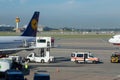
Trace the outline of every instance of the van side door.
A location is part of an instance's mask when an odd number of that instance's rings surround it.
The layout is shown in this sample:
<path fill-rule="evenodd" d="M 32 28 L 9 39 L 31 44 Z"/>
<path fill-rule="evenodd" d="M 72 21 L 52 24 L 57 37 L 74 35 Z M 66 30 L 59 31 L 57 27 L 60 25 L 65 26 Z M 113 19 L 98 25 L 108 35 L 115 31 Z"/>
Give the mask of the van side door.
<path fill-rule="evenodd" d="M 84 54 L 84 61 L 88 61 L 88 54 Z"/>

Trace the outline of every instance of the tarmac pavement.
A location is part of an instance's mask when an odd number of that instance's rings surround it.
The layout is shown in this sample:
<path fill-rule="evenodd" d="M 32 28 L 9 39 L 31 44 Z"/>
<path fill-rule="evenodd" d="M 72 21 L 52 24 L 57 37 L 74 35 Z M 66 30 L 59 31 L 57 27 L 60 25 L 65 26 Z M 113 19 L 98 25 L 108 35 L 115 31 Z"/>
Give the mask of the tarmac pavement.
<path fill-rule="evenodd" d="M 54 63 L 49 63 L 51 64 L 45 63 L 44 64 L 38 63 L 29 63 L 30 67 L 30 74 L 25 76 L 28 80 L 33 80 L 34 72 L 38 71 L 39 70 L 47 70 L 50 74 L 51 80 L 120 80 L 120 63 L 110 63 L 110 56 L 115 52 L 116 52 L 120 51 L 118 47 L 111 44 L 107 42 L 107 39 L 96 38 L 92 38 L 82 39 L 78 38 L 80 39 L 62 39 L 55 41 L 55 45 L 57 45 L 57 47 L 50 50 L 50 54 L 51 56 L 55 56 L 56 60 L 56 62 Z M 103 63 L 97 64 L 77 64 L 70 61 L 70 53 L 74 51 L 80 51 L 84 52 L 88 51 L 92 52 L 95 56 L 100 58 Z M 31 52 L 29 51 L 22 51 L 17 54 L 24 57 L 26 56 Z"/>

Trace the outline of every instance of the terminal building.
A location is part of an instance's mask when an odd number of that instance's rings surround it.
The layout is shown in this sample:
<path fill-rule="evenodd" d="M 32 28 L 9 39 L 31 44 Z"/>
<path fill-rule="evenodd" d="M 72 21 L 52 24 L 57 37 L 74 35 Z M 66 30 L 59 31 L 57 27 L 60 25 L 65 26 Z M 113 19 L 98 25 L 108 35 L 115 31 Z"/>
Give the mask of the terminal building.
<path fill-rule="evenodd" d="M 15 27 L 14 26 L 6 25 L 0 25 L 0 31 L 8 31 L 13 32 L 13 31 Z"/>

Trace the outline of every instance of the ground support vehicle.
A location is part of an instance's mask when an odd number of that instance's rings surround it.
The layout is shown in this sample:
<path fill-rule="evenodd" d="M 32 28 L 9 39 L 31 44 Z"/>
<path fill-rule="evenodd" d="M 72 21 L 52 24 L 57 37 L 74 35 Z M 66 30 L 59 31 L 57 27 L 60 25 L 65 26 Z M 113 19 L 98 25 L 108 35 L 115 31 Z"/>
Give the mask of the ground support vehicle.
<path fill-rule="evenodd" d="M 24 45 L 28 46 L 32 48 L 32 47 L 39 48 L 44 48 L 48 47 L 53 48 L 54 47 L 54 43 L 55 39 L 52 37 L 36 37 L 36 40 L 34 42 L 28 43 L 27 44 L 26 40 Z"/>
<path fill-rule="evenodd" d="M 40 53 L 37 53 L 33 52 L 29 54 L 26 58 L 27 60 L 32 62 L 32 61 L 36 62 L 47 63 L 54 62 L 54 56 L 50 56 L 50 52 L 47 47 L 45 51 L 45 48 L 41 48 L 40 51 Z"/>
<path fill-rule="evenodd" d="M 54 47 L 54 38 L 52 37 L 36 37 L 36 47 Z"/>
<path fill-rule="evenodd" d="M 24 67 L 23 68 L 22 60 L 20 56 L 9 56 L 1 58 L 0 59 L 0 75 L 1 75 L 5 76 L 4 75 L 7 70 L 13 69 L 17 69 L 22 71 Z"/>
<path fill-rule="evenodd" d="M 100 59 L 96 57 L 94 57 L 94 55 L 90 52 L 72 52 L 71 57 L 71 61 L 78 63 L 99 63 L 100 61 Z"/>
<path fill-rule="evenodd" d="M 120 63 L 120 53 L 114 53 L 113 55 L 112 53 L 111 59 L 111 63 Z"/>
<path fill-rule="evenodd" d="M 3 77 L 5 73 L 6 70 L 11 69 L 12 65 L 12 60 L 8 59 L 0 59 L 0 77 Z"/>
<path fill-rule="evenodd" d="M 5 73 L 5 80 L 25 80 L 24 75 L 21 71 L 13 69 L 9 70 L 8 69 Z"/>
<path fill-rule="evenodd" d="M 19 63 L 22 63 L 23 59 L 21 56 L 16 55 L 12 55 L 7 57 L 10 58 L 8 59 L 14 60 Z"/>
<path fill-rule="evenodd" d="M 39 71 L 37 72 L 35 72 L 34 75 L 33 80 L 50 80 L 50 74 L 46 71 L 47 72 Z"/>

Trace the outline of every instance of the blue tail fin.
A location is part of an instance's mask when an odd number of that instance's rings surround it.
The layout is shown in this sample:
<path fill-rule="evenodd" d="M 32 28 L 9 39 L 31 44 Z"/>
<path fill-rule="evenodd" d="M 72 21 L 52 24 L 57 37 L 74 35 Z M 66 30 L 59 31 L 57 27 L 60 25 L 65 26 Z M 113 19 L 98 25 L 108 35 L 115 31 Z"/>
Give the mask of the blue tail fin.
<path fill-rule="evenodd" d="M 36 37 L 38 25 L 39 16 L 39 12 L 34 12 L 34 14 L 28 25 L 26 29 L 21 36 L 30 36 L 28 37 L 32 36 L 30 37 Z"/>

